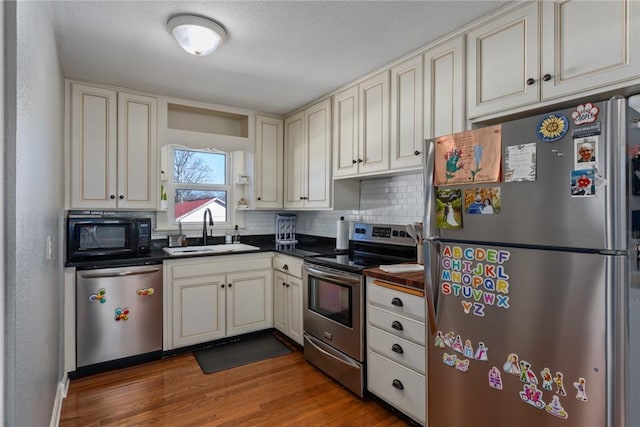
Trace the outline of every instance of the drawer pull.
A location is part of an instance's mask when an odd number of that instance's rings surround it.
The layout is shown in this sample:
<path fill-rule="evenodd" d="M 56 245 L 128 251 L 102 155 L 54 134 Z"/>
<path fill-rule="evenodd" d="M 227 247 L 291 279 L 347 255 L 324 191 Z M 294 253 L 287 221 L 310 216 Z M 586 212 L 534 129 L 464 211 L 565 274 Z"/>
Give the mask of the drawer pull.
<path fill-rule="evenodd" d="M 403 354 L 404 353 L 403 348 L 398 344 L 396 343 L 392 345 L 391 350 L 399 354 Z"/>
<path fill-rule="evenodd" d="M 397 379 L 394 379 L 392 383 L 392 386 L 397 389 L 400 390 L 404 390 L 404 387 L 401 381 Z"/>
<path fill-rule="evenodd" d="M 393 321 L 391 327 L 399 331 L 403 331 L 403 325 L 398 321 Z"/>
<path fill-rule="evenodd" d="M 392 305 L 400 307 L 404 306 L 403 305 L 403 301 L 396 297 L 394 297 L 391 302 Z"/>

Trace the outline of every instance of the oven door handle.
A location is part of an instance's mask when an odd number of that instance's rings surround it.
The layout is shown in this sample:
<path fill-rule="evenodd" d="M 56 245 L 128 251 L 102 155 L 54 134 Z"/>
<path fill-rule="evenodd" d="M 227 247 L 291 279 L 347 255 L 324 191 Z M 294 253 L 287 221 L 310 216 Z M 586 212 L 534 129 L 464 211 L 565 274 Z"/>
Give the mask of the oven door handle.
<path fill-rule="evenodd" d="M 332 358 L 341 363 L 347 364 L 352 367 L 356 369 L 360 369 L 360 367 L 353 361 L 343 356 L 341 358 L 339 355 L 330 353 L 319 346 L 318 344 L 322 342 L 316 338 L 308 334 L 304 334 L 309 343 L 317 350 L 327 356 Z"/>
<path fill-rule="evenodd" d="M 339 281 L 351 285 L 355 286 L 359 286 L 361 282 L 361 277 L 353 277 L 347 274 L 343 275 L 338 274 L 334 274 L 325 270 L 318 269 L 308 265 L 304 265 L 305 270 L 315 276 L 322 278 L 331 279 L 335 281 Z"/>

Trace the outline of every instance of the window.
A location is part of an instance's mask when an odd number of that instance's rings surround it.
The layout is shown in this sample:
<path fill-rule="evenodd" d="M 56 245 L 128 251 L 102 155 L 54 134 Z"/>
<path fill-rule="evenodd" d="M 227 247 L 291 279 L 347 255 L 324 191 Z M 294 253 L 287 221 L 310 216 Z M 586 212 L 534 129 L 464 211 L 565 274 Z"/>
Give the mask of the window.
<path fill-rule="evenodd" d="M 169 203 L 168 212 L 171 222 L 186 224 L 202 224 L 205 210 L 210 209 L 215 225 L 229 225 L 231 221 L 228 203 L 231 199 L 230 175 L 230 155 L 224 152 L 212 151 L 193 150 L 183 147 L 171 147 L 171 162 L 173 166 L 173 172 L 170 180 L 168 199 L 174 203 Z"/>

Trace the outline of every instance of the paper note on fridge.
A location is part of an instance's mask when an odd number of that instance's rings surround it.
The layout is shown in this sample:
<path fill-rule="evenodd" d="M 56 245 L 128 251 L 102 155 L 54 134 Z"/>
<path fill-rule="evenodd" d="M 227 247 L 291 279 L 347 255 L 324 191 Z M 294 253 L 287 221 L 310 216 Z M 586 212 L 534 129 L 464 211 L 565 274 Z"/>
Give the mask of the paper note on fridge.
<path fill-rule="evenodd" d="M 486 127 L 435 138 L 435 185 L 441 186 L 445 185 L 483 183 L 494 183 L 500 181 L 500 171 L 502 150 L 501 145 L 501 125 Z"/>

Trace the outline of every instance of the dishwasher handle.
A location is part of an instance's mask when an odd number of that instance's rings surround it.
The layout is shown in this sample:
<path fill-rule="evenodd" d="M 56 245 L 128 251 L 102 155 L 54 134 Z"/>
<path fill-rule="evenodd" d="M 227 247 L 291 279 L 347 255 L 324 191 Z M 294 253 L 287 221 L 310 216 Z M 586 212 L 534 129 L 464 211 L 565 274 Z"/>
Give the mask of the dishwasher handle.
<path fill-rule="evenodd" d="M 118 277 L 131 276 L 136 275 L 151 274 L 160 271 L 160 268 L 151 268 L 153 269 L 141 270 L 137 271 L 125 270 L 116 272 L 100 273 L 81 273 L 80 276 L 87 279 L 101 278 Z"/>

